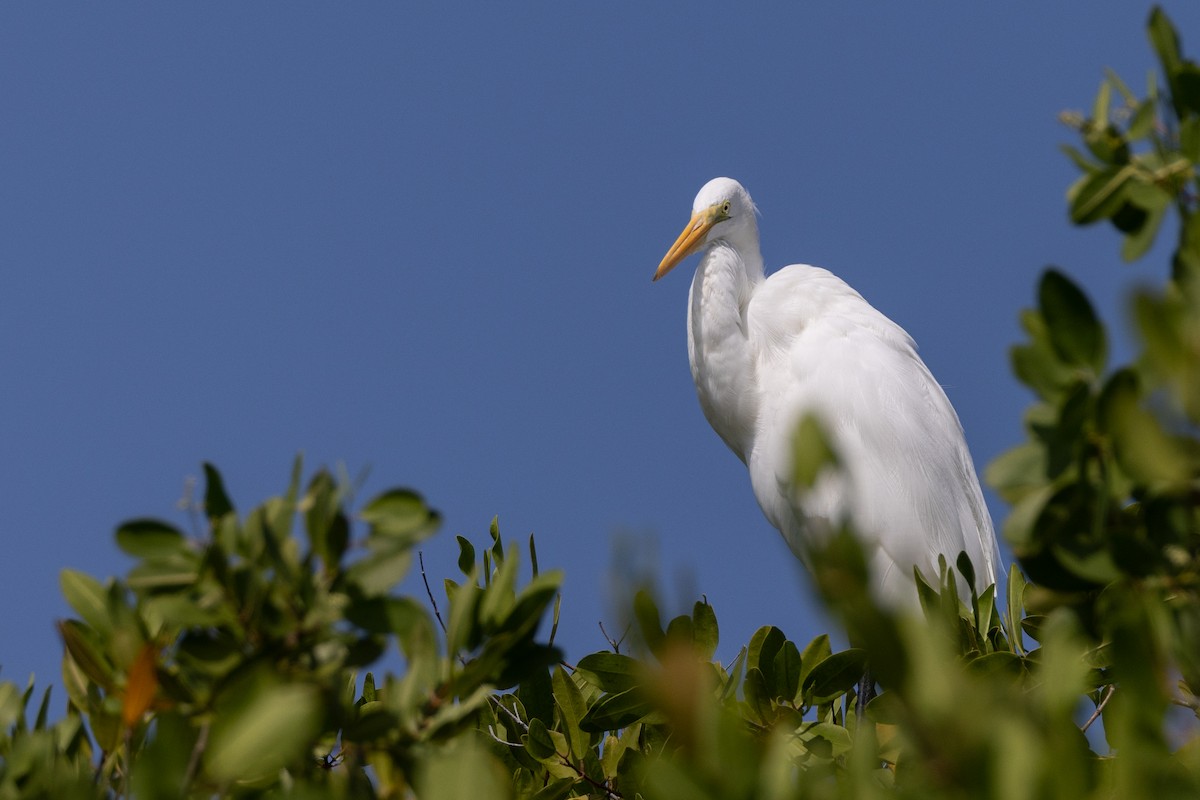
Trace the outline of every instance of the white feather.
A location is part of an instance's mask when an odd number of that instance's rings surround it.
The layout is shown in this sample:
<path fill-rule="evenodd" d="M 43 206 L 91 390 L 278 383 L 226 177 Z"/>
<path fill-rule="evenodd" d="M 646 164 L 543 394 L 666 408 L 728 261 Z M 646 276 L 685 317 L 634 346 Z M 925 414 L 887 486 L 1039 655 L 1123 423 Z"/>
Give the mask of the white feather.
<path fill-rule="evenodd" d="M 753 202 L 738 182 L 721 177 L 706 184 L 695 200 L 693 223 L 715 209 L 728 209 L 695 246 L 667 253 L 656 279 L 697 248 L 704 250 L 691 286 L 688 317 L 688 353 L 701 406 L 713 429 L 749 468 L 752 487 L 764 514 L 803 561 L 810 542 L 849 520 L 865 545 L 878 598 L 894 606 L 916 603 L 912 567 L 936 578 L 939 554 L 952 565 L 961 550 L 972 559 L 980 590 L 995 582 L 999 558 L 992 526 L 957 415 L 906 332 L 864 300 L 856 291 L 825 269 L 795 264 L 764 278 Z M 829 436 L 842 468 L 826 474 L 802 497 L 793 488 L 792 435 L 805 413 L 815 414 Z"/>

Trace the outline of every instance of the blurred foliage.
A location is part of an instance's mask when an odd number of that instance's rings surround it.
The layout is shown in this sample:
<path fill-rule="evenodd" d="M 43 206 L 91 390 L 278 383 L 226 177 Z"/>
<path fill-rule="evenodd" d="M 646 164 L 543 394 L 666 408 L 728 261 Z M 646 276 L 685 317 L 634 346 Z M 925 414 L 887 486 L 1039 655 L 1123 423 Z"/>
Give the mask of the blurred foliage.
<path fill-rule="evenodd" d="M 1111 71 L 1100 87 L 1090 116 L 1069 112 L 1063 118 L 1080 133 L 1084 149 L 1064 148 L 1083 174 L 1068 192 L 1071 219 L 1082 226 L 1107 220 L 1123 237 L 1121 255 L 1129 261 L 1147 255 L 1160 232 L 1174 228 L 1177 235 L 1162 289 L 1140 289 L 1131 296 L 1130 311 L 1141 352 L 1131 364 L 1110 368 L 1107 362 L 1107 334 L 1084 293 L 1059 270 L 1047 269 L 1038 288 L 1037 306 L 1021 316 L 1029 341 L 1012 349 L 1014 372 L 1038 397 L 1025 416 L 1028 440 L 991 463 L 987 479 L 1013 507 L 1003 531 L 1035 587 L 1024 598 L 1034 616 L 1027 629 L 1053 609 L 1069 610 L 1088 640 L 1105 648 L 1100 665 L 1118 687 L 1134 680 L 1149 693 L 1136 704 L 1150 738 L 1153 718 L 1173 703 L 1195 710 L 1200 680 L 1200 480 L 1200 222 L 1196 165 L 1200 155 L 1200 66 L 1182 56 L 1178 35 L 1163 11 L 1154 9 L 1148 23 L 1149 38 L 1160 63 L 1162 77 L 1150 76 L 1142 99 Z M 1121 714 L 1135 713 L 1116 693 L 1114 702 Z"/>
<path fill-rule="evenodd" d="M 554 646 L 562 575 L 539 570 L 532 536 L 527 545 L 531 576 L 522 581 L 519 548 L 503 543 L 495 522 L 482 545 L 457 537 L 459 578 L 413 596 L 398 593 L 419 545 L 437 529 L 439 517 L 411 490 L 389 490 L 352 513 L 348 488 L 320 470 L 302 487 L 298 461 L 285 493 L 240 516 L 211 465 L 191 536 L 170 523 L 142 518 L 118 527 L 116 544 L 136 561 L 125 578 L 104 580 L 64 569 L 60 586 L 76 617 L 61 622 L 66 713 L 51 721 L 50 693 L 0 682 L 0 798 L 142 797 L 555 798 L 1119 798 L 1200 797 L 1200 568 L 1200 221 L 1195 164 L 1200 157 L 1200 67 L 1184 57 L 1169 19 L 1155 9 L 1148 30 L 1162 70 L 1139 99 L 1114 73 L 1105 77 L 1090 115 L 1064 114 L 1083 142 L 1067 152 L 1084 174 L 1068 193 L 1071 220 L 1081 225 L 1107 221 L 1119 231 L 1126 260 L 1145 257 L 1162 231 L 1176 231 L 1163 288 L 1137 291 L 1129 304 L 1141 352 L 1129 366 L 1108 366 L 1108 333 L 1082 290 L 1057 268 L 1046 271 L 1022 323 L 1029 339 L 1012 350 L 1013 370 L 1038 398 L 1026 415 L 1027 440 L 989 465 L 987 479 L 1012 507 L 1003 529 L 1018 558 L 1001 599 L 993 587 L 960 601 L 958 579 L 974 585 L 972 565 L 962 557 L 929 583 L 917 576 L 922 615 L 897 614 L 872 603 L 862 552 L 846 531 L 813 555 L 817 591 L 858 647 L 835 652 L 827 635 L 800 646 L 776 627 L 762 627 L 727 664 L 719 659 L 716 611 L 704 601 L 666 622 L 651 591 L 630 597 L 631 645 L 616 642 L 570 663 Z M 805 430 L 794 440 L 795 457 L 809 477 L 838 466 L 819 430 Z M 868 666 L 884 690 L 858 715 L 855 686 Z M 399 674 L 367 672 L 393 646 L 402 666 Z"/>
<path fill-rule="evenodd" d="M 461 583 L 447 582 L 443 636 L 424 603 L 391 591 L 411 569 L 415 547 L 436 530 L 439 519 L 418 494 L 402 489 L 386 492 L 362 507 L 354 524 L 345 510 L 346 491 L 325 471 L 318 472 L 302 492 L 299 460 L 286 492 L 239 518 L 215 468 L 205 464 L 204 533 L 192 539 L 169 523 L 146 519 L 127 522 L 116 531 L 117 546 L 138 560 L 124 580 L 99 581 L 79 571 L 63 570 L 61 588 L 78 618 L 60 622 L 68 716 L 52 726 L 46 723 L 45 701 L 30 731 L 24 715 L 30 694 L 5 683 L 0 691 L 0 728 L 10 733 L 0 745 L 0 796 L 257 796 L 265 792 L 319 796 L 403 796 L 410 786 L 437 774 L 451 749 L 466 757 L 478 719 L 502 689 L 549 680 L 546 668 L 562 659 L 558 649 L 537 639 L 538 626 L 557 598 L 562 574 L 548 571 L 518 585 L 519 554 L 505 551 L 495 526 L 480 565 L 464 539 L 462 565 L 467 575 Z M 363 670 L 395 643 L 404 659 L 405 674 L 378 679 Z"/>

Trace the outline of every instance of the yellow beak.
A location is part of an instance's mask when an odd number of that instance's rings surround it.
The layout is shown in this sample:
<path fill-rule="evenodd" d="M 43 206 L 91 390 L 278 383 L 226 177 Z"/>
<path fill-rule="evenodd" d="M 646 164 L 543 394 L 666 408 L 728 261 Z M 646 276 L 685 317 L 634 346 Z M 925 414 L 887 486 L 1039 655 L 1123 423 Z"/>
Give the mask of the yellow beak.
<path fill-rule="evenodd" d="M 706 234 L 716 222 L 720 221 L 723 217 L 717 212 L 719 206 L 695 212 L 685 228 L 660 263 L 652 280 L 656 281 L 665 275 L 680 262 L 698 249 L 704 242 Z"/>

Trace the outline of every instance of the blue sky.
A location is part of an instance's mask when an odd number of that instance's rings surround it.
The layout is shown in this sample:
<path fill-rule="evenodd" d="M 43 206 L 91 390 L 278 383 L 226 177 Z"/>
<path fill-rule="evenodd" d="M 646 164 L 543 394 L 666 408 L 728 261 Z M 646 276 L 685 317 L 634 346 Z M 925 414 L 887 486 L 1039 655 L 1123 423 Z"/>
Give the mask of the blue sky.
<path fill-rule="evenodd" d="M 55 620 L 70 613 L 57 588 L 61 567 L 118 575 L 130 566 L 111 540 L 117 523 L 139 515 L 185 522 L 175 504 L 203 459 L 216 462 L 243 511 L 283 489 L 293 457 L 370 472 L 363 497 L 397 484 L 419 489 L 446 517 L 442 533 L 424 547 L 432 578 L 453 575 L 456 533 L 482 540 L 495 514 L 507 539 L 537 534 L 541 564 L 567 570 L 562 642 L 573 659 L 604 645 L 596 622 L 614 623 L 610 587 L 618 541 L 638 568 L 657 574 L 673 611 L 706 594 L 722 622 L 721 656 L 729 660 L 759 624 L 777 624 L 801 644 L 829 627 L 781 539 L 759 514 L 743 467 L 703 421 L 688 372 L 683 319 L 692 261 L 654 286 L 649 277 L 687 218 L 696 189 L 718 174 L 741 179 L 758 203 L 766 264 L 813 263 L 833 269 L 911 333 L 959 412 L 978 466 L 1018 442 L 1028 396 L 1012 379 L 1006 357 L 1041 268 L 1054 262 L 1076 277 L 1123 332 L 1122 291 L 1163 274 L 1162 259 L 1122 266 L 1112 232 L 1070 228 L 1062 192 L 1075 174 L 1056 144 L 1072 139 L 1056 113 L 1088 105 L 1107 65 L 1139 87 L 1154 62 L 1143 32 L 1148 6 L 1116 3 L 1028 4 L 1020 11 L 967 4 L 788 4 L 751 10 L 719 3 L 645 9 L 641 4 L 96 5 L 12 4 L 0 8 L 0 266 L 0 424 L 4 562 L 0 601 L 0 677 L 59 684 Z M 1190 53 L 1200 52 L 1200 6 L 1167 3 Z M 998 524 L 1007 509 L 988 496 Z"/>

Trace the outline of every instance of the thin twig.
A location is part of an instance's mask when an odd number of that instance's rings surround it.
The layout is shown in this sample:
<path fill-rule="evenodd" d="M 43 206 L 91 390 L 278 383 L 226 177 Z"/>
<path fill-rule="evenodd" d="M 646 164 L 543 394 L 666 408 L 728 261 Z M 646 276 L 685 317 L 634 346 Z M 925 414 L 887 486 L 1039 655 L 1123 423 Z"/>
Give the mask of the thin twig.
<path fill-rule="evenodd" d="M 202 536 L 199 515 L 199 504 L 196 498 L 197 479 L 192 475 L 185 478 L 182 496 L 177 503 L 177 507 L 186 513 L 192 530 L 193 538 L 199 540 Z"/>
<path fill-rule="evenodd" d="M 202 754 L 206 747 L 210 726 L 206 721 L 201 727 L 191 754 L 189 760 L 182 785 L 182 794 L 186 795 L 199 767 Z"/>
<path fill-rule="evenodd" d="M 427 577 L 423 560 L 423 551 L 418 552 L 420 572 L 428 597 L 432 605 L 435 615 L 444 635 L 447 631 L 446 626 L 440 614 L 437 603 L 432 593 Z"/>
<path fill-rule="evenodd" d="M 615 653 L 619 653 L 619 642 L 615 641 L 607 632 L 604 626 L 603 621 L 599 621 L 598 624 L 604 638 Z"/>
<path fill-rule="evenodd" d="M 1081 732 L 1086 732 L 1089 728 L 1100 716 L 1103 710 L 1111 698 L 1116 688 L 1115 684 L 1109 686 L 1104 696 L 1091 716 L 1084 724 L 1081 728 Z"/>
<path fill-rule="evenodd" d="M 607 632 L 602 621 L 599 621 L 598 624 L 603 636 L 614 652 L 619 654 L 619 648 L 625 637 L 627 636 L 630 629 L 630 625 L 627 625 L 626 629 L 621 635 L 620 639 L 616 640 L 611 636 Z"/>
<path fill-rule="evenodd" d="M 562 764 L 574 770 L 579 777 L 596 788 L 606 793 L 607 797 L 617 800 L 622 800 L 623 796 L 620 792 L 612 788 L 605 782 L 598 781 L 590 776 L 580 767 L 571 762 L 569 758 L 556 752 Z"/>
<path fill-rule="evenodd" d="M 528 733 L 530 727 L 523 720 L 506 706 L 494 695 L 489 695 L 489 699 L 494 703 L 496 708 L 502 711 L 514 721 L 524 732 Z"/>
<path fill-rule="evenodd" d="M 1187 708 L 1200 715 L 1200 701 L 1194 698 L 1190 700 L 1178 696 L 1174 696 L 1169 700 L 1173 704 L 1182 707 Z"/>
<path fill-rule="evenodd" d="M 511 742 L 501 738 L 496 734 L 493 726 L 488 725 L 487 730 L 492 739 L 497 742 L 506 746 L 522 748 L 524 746 L 519 742 Z"/>
<path fill-rule="evenodd" d="M 574 771 L 579 778 L 605 793 L 607 797 L 613 800 L 621 800 L 624 796 L 605 782 L 598 781 L 586 773 L 583 769 L 572 762 L 568 757 L 556 752 L 555 754 L 562 765 Z M 492 726 L 488 726 L 488 733 L 492 739 L 498 743 L 511 747 L 524 748 L 524 743 L 508 741 L 498 736 Z"/>
<path fill-rule="evenodd" d="M 599 782 L 586 773 L 583 769 L 572 762 L 568 757 L 556 752 L 561 763 L 574 771 L 580 779 L 605 792 L 608 797 L 614 800 L 621 800 L 623 795 L 603 782 Z M 522 731 L 529 733 L 529 725 L 494 696 L 489 697 L 496 708 L 513 720 Z M 523 743 L 506 741 L 496 734 L 492 726 L 488 726 L 488 732 L 492 739 L 499 743 L 514 747 L 524 747 Z"/>
<path fill-rule="evenodd" d="M 556 594 L 551 628 L 548 640 L 548 645 L 553 646 L 559 624 L 562 596 L 561 592 Z"/>

